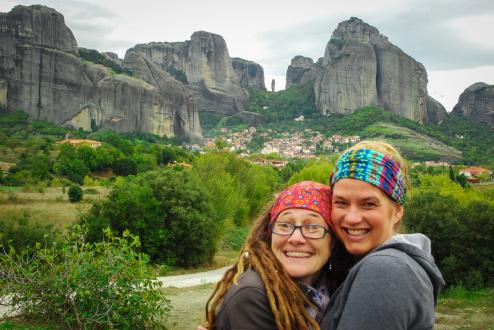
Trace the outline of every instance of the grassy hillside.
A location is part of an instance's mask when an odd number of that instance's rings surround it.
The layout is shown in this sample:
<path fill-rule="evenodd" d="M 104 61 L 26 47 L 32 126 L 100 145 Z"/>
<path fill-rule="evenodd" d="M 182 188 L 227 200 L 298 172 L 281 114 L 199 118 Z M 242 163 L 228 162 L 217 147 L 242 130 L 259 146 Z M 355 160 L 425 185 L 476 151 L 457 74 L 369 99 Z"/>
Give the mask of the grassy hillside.
<path fill-rule="evenodd" d="M 461 151 L 436 139 L 407 128 L 394 125 L 390 123 L 378 122 L 367 127 L 363 130 L 362 135 L 367 138 L 383 140 L 397 147 L 410 160 L 444 160 L 451 162 L 459 161 L 462 157 Z"/>

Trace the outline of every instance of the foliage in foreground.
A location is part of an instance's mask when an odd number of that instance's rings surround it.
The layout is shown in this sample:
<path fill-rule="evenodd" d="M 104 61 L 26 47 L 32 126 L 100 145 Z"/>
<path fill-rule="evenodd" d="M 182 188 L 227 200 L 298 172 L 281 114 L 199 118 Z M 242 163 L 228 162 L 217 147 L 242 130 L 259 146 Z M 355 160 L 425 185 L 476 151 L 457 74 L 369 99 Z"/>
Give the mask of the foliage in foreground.
<path fill-rule="evenodd" d="M 165 328 L 161 323 L 161 318 L 166 317 L 171 307 L 158 288 L 161 284 L 150 277 L 145 266 L 149 259 L 145 254 L 134 252 L 140 245 L 140 239 L 125 231 L 122 238 L 115 238 L 109 229 L 105 229 L 105 239 L 101 242 L 92 245 L 86 241 L 87 229 L 78 225 L 71 234 L 65 236 L 60 247 L 38 244 L 33 248 L 29 248 L 20 254 L 11 247 L 9 254 L 1 245 L 0 255 L 1 299 L 0 303 L 10 303 L 14 311 L 23 311 L 29 315 L 35 316 L 55 324 L 61 324 L 77 328 L 132 328 L 141 327 L 145 324 Z"/>

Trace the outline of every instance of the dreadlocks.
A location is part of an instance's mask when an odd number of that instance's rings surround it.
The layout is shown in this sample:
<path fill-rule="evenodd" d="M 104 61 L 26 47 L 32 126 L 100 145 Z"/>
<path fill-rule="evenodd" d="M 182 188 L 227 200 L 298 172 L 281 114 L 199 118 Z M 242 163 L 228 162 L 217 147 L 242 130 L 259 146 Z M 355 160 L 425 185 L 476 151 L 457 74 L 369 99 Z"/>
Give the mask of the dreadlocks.
<path fill-rule="evenodd" d="M 206 304 L 206 313 L 205 326 L 213 330 L 217 308 L 223 300 L 232 283 L 237 284 L 238 277 L 251 266 L 260 274 L 266 287 L 268 299 L 277 324 L 278 329 L 321 329 L 317 323 L 306 310 L 305 305 L 310 303 L 273 253 L 271 247 L 271 234 L 269 228 L 271 217 L 271 210 L 268 210 L 256 223 L 239 255 L 237 262 L 223 276 Z M 343 275 L 334 276 L 330 276 L 327 265 L 322 268 L 326 274 L 325 279 L 330 295 L 334 292 L 346 275 L 346 266 Z M 333 240 L 336 237 L 332 234 Z"/>

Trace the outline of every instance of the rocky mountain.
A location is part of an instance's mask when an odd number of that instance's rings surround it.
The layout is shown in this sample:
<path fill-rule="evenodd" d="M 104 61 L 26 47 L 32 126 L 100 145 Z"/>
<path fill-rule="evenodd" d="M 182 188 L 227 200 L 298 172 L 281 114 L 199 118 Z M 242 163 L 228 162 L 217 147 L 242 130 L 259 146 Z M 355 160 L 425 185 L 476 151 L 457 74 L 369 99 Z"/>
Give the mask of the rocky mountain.
<path fill-rule="evenodd" d="M 0 104 L 10 111 L 21 109 L 36 119 L 43 119 L 59 125 L 90 131 L 91 118 L 95 119 L 100 128 L 108 128 L 117 132 L 137 130 L 170 136 L 179 135 L 202 139 L 196 106 L 190 93 L 178 82 L 164 86 L 157 86 L 140 79 L 123 75 L 111 75 L 105 66 L 84 63 L 79 56 L 77 43 L 71 31 L 65 24 L 63 15 L 48 7 L 37 5 L 29 7 L 17 6 L 8 13 L 0 13 Z"/>
<path fill-rule="evenodd" d="M 349 20 L 339 23 L 326 47 L 321 69 L 317 73 L 314 87 L 316 96 L 316 104 L 323 114 L 334 113 L 349 114 L 368 105 L 377 105 L 398 115 L 421 123 L 428 122 L 439 124 L 448 116 L 444 107 L 427 94 L 427 72 L 423 65 L 415 60 L 393 44 L 375 28 L 357 18 L 353 17 Z M 314 75 L 315 67 L 305 58 L 296 58 L 292 59 L 292 64 L 287 73 L 287 85 L 296 83 L 299 78 L 301 82 Z"/>
<path fill-rule="evenodd" d="M 240 86 L 259 90 L 263 91 L 267 91 L 265 86 L 264 71 L 262 67 L 258 64 L 254 62 L 245 60 L 240 58 L 231 58 L 233 67 L 239 78 Z"/>
<path fill-rule="evenodd" d="M 237 113 L 246 109 L 249 101 L 249 93 L 240 86 L 239 77 L 233 67 L 224 39 L 219 35 L 203 31 L 192 33 L 191 40 L 183 42 L 139 44 L 128 50 L 127 54 L 134 52 L 140 54 L 163 70 L 168 72 L 180 81 L 184 83 L 194 96 L 199 110 L 200 111 L 218 114 L 223 116 Z"/>
<path fill-rule="evenodd" d="M 119 65 L 122 65 L 123 60 L 118 57 L 118 54 L 111 52 L 103 52 L 102 54 L 106 57 L 112 60 Z"/>
<path fill-rule="evenodd" d="M 494 125 L 494 85 L 490 85 L 480 82 L 472 85 L 466 89 L 460 96 L 458 102 L 453 109 L 451 113 L 460 113 L 466 116 L 467 118 L 476 122 L 483 123 L 492 126 Z"/>
<path fill-rule="evenodd" d="M 295 85 L 302 84 L 312 79 L 316 78 L 318 73 L 322 71 L 322 64 L 323 58 L 320 58 L 315 64 L 311 58 L 298 55 L 291 60 L 291 64 L 288 68 L 286 75 L 286 83 L 285 88 L 287 89 Z"/>

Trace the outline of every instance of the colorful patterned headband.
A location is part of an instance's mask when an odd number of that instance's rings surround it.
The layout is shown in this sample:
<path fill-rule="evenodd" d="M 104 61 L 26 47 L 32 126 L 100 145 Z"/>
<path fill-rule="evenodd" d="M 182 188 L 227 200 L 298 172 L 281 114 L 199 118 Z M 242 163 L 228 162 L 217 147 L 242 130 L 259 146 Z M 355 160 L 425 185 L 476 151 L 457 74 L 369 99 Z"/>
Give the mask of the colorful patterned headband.
<path fill-rule="evenodd" d="M 368 149 L 361 149 L 347 152 L 337 161 L 329 182 L 331 190 L 339 179 L 346 178 L 352 178 L 364 181 L 374 185 L 382 190 L 395 201 L 401 205 L 405 205 L 406 195 L 406 190 L 405 177 L 400 168 L 392 159 L 381 153 Z"/>
<path fill-rule="evenodd" d="M 311 210 L 321 215 L 329 226 L 334 230 L 333 226 L 330 219 L 331 209 L 331 195 L 330 188 L 322 184 L 309 181 L 305 181 L 293 185 L 288 188 L 279 195 L 274 206 L 273 207 L 271 213 L 271 222 L 275 221 L 278 217 L 280 213 L 286 210 L 295 208 Z"/>

